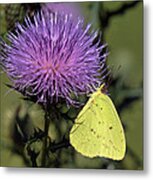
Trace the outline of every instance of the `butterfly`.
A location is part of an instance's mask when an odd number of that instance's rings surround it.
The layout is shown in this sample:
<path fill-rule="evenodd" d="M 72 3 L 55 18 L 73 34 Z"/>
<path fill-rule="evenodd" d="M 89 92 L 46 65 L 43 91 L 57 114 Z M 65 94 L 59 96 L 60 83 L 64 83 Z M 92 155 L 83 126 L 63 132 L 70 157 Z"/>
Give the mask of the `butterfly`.
<path fill-rule="evenodd" d="M 114 105 L 112 101 L 107 94 L 104 93 L 104 90 L 105 86 L 103 83 L 98 89 L 97 91 L 93 93 L 86 104 L 78 115 L 72 128 L 70 132 L 70 144 L 74 147 L 76 151 L 87 157 L 93 158 L 99 156 L 99 157 L 103 157 L 115 160 L 121 160 L 124 158 L 126 149 L 126 142 L 123 128 L 119 117 Z"/>

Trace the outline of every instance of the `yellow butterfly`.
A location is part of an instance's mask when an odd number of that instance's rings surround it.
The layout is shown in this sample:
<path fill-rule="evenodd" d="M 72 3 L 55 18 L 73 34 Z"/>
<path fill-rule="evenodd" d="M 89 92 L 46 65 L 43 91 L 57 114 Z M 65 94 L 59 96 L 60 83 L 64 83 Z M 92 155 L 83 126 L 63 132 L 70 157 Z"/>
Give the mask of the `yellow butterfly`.
<path fill-rule="evenodd" d="M 104 88 L 104 84 L 102 84 L 100 88 L 95 92 L 93 93 L 87 103 L 83 108 L 76 119 L 74 124 L 70 132 L 70 142 L 71 144 L 75 149 L 77 151 L 83 155 L 92 158 L 98 156 L 108 158 L 115 160 L 121 160 L 124 158 L 126 149 L 126 144 L 125 137 L 122 125 L 114 105 L 113 104 L 111 100 L 107 95 L 102 92 Z"/>

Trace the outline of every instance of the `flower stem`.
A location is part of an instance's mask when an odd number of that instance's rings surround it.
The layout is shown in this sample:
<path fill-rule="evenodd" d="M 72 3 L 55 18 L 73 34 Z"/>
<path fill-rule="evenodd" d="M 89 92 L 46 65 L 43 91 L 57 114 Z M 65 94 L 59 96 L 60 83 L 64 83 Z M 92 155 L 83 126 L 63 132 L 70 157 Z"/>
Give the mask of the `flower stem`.
<path fill-rule="evenodd" d="M 42 156 L 42 164 L 41 162 L 42 167 L 46 167 L 46 160 L 48 152 L 47 144 L 48 132 L 49 128 L 50 120 L 49 112 L 47 111 L 45 111 L 45 115 L 44 128 L 45 135 L 43 143 Z"/>

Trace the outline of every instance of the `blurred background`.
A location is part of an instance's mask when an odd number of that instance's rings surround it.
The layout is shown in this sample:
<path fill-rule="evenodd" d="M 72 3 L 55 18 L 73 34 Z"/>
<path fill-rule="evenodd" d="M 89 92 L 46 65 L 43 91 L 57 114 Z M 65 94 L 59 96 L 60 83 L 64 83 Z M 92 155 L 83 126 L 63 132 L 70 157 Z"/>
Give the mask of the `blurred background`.
<path fill-rule="evenodd" d="M 109 93 L 119 113 L 125 130 L 125 134 L 127 141 L 127 151 L 124 160 L 120 161 L 114 161 L 103 158 L 87 158 L 74 151 L 73 147 L 70 147 L 66 140 L 70 128 L 72 124 L 72 119 L 74 119 L 79 111 L 79 109 L 72 108 L 68 109 L 64 104 L 57 105 L 58 115 L 58 119 L 51 123 L 49 130 L 49 135 L 53 144 L 55 144 L 48 155 L 47 166 L 45 167 L 68 168 L 86 168 L 109 169 L 118 169 L 139 170 L 143 170 L 143 100 L 142 96 L 143 92 L 143 1 L 105 1 L 103 2 L 90 2 L 72 3 L 71 5 L 72 9 L 75 9 L 75 13 L 85 20 L 85 23 L 92 23 L 92 30 L 98 30 L 102 32 L 102 41 L 107 43 L 110 54 L 109 54 L 107 63 L 110 67 L 112 74 L 112 78 L 109 89 Z M 43 134 L 43 124 L 44 114 L 41 108 L 31 102 L 24 100 L 20 94 L 10 89 L 6 84 L 11 84 L 5 73 L 1 73 L 0 92 L 0 150 L 0 158 L 1 166 L 23 167 L 32 166 L 40 166 L 39 163 L 41 157 L 41 153 Z M 33 16 L 35 12 L 41 9 L 45 11 L 54 11 L 59 7 L 52 4 L 0 4 L 0 35 L 4 40 L 8 31 L 13 31 L 16 22 L 18 21 L 22 23 L 23 19 L 26 14 Z M 66 7 L 70 5 L 66 3 L 65 11 L 69 11 L 71 9 Z"/>

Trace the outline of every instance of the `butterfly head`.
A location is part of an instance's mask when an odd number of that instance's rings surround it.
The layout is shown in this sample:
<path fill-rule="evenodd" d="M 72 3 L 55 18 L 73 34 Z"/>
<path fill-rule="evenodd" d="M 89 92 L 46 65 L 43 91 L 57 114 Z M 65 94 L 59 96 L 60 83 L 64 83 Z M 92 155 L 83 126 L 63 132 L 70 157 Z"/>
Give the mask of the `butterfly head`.
<path fill-rule="evenodd" d="M 104 83 L 100 86 L 99 90 L 101 93 L 106 94 L 108 93 L 108 86 Z"/>

